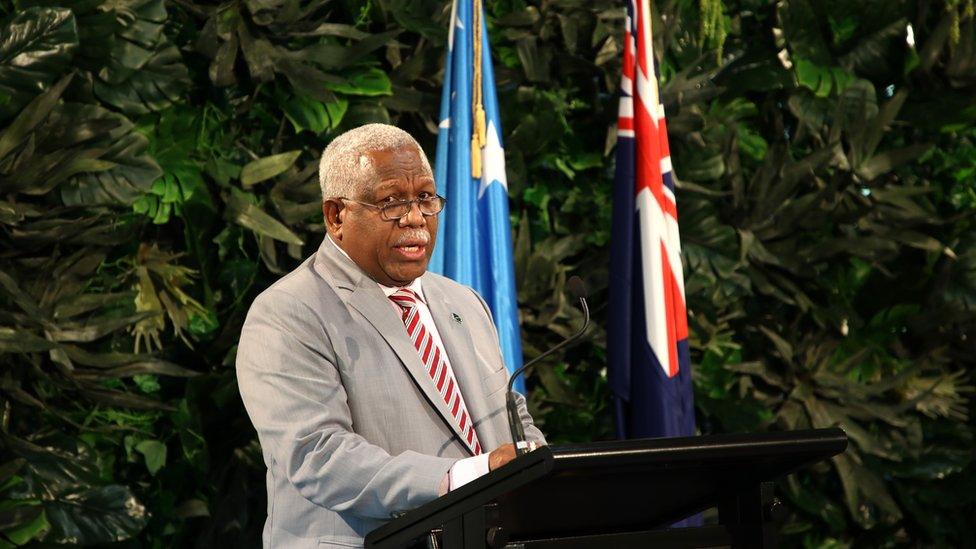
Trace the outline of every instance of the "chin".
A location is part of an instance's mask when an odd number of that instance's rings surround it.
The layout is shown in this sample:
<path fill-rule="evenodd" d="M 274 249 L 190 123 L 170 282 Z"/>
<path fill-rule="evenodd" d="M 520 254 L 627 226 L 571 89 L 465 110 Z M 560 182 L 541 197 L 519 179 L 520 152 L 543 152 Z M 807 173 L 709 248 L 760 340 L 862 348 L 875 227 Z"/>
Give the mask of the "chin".
<path fill-rule="evenodd" d="M 404 274 L 403 279 L 411 281 L 411 282 L 417 278 L 421 277 L 426 271 L 426 263 L 424 266 L 411 269 L 403 271 Z"/>
<path fill-rule="evenodd" d="M 425 262 L 421 265 L 403 265 L 393 271 L 388 275 L 392 280 L 399 281 L 404 285 L 411 283 L 414 280 L 422 276 L 427 271 L 427 262 Z"/>

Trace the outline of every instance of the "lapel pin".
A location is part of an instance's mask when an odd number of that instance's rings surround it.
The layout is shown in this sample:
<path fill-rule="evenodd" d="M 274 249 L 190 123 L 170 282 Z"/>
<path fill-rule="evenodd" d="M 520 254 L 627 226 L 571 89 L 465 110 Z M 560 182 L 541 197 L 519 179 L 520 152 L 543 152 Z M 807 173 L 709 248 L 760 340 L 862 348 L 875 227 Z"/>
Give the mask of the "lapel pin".
<path fill-rule="evenodd" d="M 461 324 L 462 322 L 462 318 L 456 313 L 452 313 L 453 318 L 456 323 Z"/>

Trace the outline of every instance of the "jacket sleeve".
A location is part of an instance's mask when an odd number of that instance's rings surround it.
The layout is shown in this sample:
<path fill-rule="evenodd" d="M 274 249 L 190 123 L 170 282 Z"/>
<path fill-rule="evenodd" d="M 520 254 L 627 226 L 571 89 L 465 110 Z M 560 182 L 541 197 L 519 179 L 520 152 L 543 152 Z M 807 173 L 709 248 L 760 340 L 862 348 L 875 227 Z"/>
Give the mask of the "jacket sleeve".
<path fill-rule="evenodd" d="M 283 474 L 308 501 L 338 512 L 351 512 L 358 516 L 387 519 L 397 513 L 417 507 L 437 497 L 441 481 L 456 459 L 431 456 L 409 451 L 393 456 L 354 432 L 350 411 L 327 327 L 328 321 L 321 318 L 298 298 L 280 290 L 270 289 L 257 298 L 250 309 L 242 331 L 236 362 L 239 387 L 245 406 L 258 434 L 268 465 L 276 475 Z"/>

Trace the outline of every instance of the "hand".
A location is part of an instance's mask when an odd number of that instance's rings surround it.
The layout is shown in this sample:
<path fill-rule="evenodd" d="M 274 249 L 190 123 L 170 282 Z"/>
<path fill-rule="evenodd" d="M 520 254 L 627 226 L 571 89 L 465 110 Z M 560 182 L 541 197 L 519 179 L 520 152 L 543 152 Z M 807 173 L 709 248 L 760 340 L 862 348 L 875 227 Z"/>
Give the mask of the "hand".
<path fill-rule="evenodd" d="M 497 448 L 490 453 L 488 459 L 490 472 L 504 465 L 514 459 L 516 456 L 515 446 L 511 443 L 507 443 Z"/>

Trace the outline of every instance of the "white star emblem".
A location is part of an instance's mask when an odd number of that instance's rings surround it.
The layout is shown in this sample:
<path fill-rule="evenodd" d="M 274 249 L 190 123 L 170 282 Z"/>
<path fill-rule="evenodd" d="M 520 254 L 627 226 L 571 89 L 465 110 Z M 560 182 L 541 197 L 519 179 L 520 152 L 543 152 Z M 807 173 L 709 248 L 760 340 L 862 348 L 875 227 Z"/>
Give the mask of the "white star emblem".
<path fill-rule="evenodd" d="M 505 162 L 504 151 L 502 147 L 498 136 L 497 129 L 492 121 L 488 122 L 486 145 L 482 152 L 482 176 L 479 188 L 478 198 L 480 199 L 488 187 L 496 182 L 503 186 L 507 190 L 507 180 L 505 168 Z"/>

